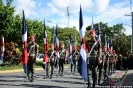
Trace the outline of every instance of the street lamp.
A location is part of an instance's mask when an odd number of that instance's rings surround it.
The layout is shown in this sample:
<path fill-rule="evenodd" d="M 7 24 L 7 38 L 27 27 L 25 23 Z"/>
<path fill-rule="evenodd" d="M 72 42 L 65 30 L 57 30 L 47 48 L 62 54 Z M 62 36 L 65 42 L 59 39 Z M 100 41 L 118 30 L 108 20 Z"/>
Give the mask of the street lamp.
<path fill-rule="evenodd" d="M 53 25 L 53 28 L 51 30 L 52 38 L 51 39 L 51 43 L 54 44 L 55 38 L 54 40 L 55 36 L 55 27 Z M 51 20 L 46 21 L 50 23 L 56 24 L 52 22 L 54 21 Z"/>

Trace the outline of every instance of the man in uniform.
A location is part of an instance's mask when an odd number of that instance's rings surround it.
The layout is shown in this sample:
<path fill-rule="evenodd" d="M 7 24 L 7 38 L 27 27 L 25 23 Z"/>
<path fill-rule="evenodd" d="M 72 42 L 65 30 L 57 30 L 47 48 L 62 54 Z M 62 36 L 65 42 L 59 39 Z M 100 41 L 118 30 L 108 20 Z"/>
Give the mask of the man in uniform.
<path fill-rule="evenodd" d="M 101 53 L 100 55 L 101 50 L 101 46 L 100 42 L 97 42 L 96 37 L 96 31 L 95 30 L 91 30 L 89 34 L 91 39 L 86 42 L 86 47 L 88 52 L 90 52 L 91 49 L 92 49 L 93 45 L 94 47 L 91 53 L 90 54 L 90 55 L 89 59 L 87 55 L 87 61 L 88 75 L 88 87 L 91 87 L 91 83 L 92 85 L 91 80 L 91 71 L 92 69 L 93 77 L 93 88 L 95 88 L 95 83 L 97 83 L 97 68 L 99 63 L 100 65 L 100 57 Z M 96 43 L 95 47 L 94 44 L 94 43 Z"/>
<path fill-rule="evenodd" d="M 49 53 L 47 53 L 49 58 L 51 70 L 51 73 L 50 77 L 52 80 L 53 74 L 54 66 L 56 59 L 56 55 L 57 57 L 56 52 L 54 49 L 54 44 L 51 44 L 50 47 L 51 49 L 47 52 Z"/>
<path fill-rule="evenodd" d="M 63 76 L 64 72 L 64 65 L 66 61 L 67 53 L 66 49 L 64 47 L 64 43 L 61 43 L 60 49 L 59 52 L 59 70 L 58 74 L 62 76 Z"/>
<path fill-rule="evenodd" d="M 34 67 L 36 60 L 36 59 L 38 55 L 38 47 L 39 47 L 37 43 L 35 41 L 35 37 L 36 36 L 32 35 L 28 38 L 30 41 L 28 44 L 27 48 L 29 57 L 28 58 L 28 65 L 27 63 L 28 67 L 28 80 L 32 82 L 34 81 Z"/>
<path fill-rule="evenodd" d="M 107 46 L 104 46 L 103 49 L 102 56 L 104 64 L 104 80 L 106 80 L 108 76 L 108 69 L 109 63 L 108 65 L 109 61 L 109 56 L 107 50 Z"/>
<path fill-rule="evenodd" d="M 72 58 L 73 64 L 71 64 L 71 74 L 73 71 L 73 65 L 74 67 L 74 74 L 75 74 L 77 67 L 78 54 L 79 55 L 78 53 L 77 46 L 73 46 L 72 54 Z"/>
<path fill-rule="evenodd" d="M 113 67 L 114 65 L 113 70 L 114 72 L 116 70 L 116 66 L 117 54 L 115 52 L 115 50 L 112 51 L 112 52 L 114 60 L 114 61 L 113 65 L 114 63 Z"/>
<path fill-rule="evenodd" d="M 106 56 L 107 55 L 103 52 L 107 52 L 105 51 L 106 47 L 104 45 L 103 50 L 102 52 L 101 50 L 101 54 L 100 63 L 98 65 L 98 72 L 99 70 L 98 74 L 99 72 L 98 77 L 98 85 L 99 85 L 103 75 L 103 69 L 104 71 L 103 67 L 104 69 L 104 64 Z"/>
<path fill-rule="evenodd" d="M 113 71 L 113 67 L 114 63 L 113 65 L 114 61 L 114 58 L 112 52 L 111 48 L 110 50 L 109 48 L 109 75 L 111 71 L 112 73 Z"/>

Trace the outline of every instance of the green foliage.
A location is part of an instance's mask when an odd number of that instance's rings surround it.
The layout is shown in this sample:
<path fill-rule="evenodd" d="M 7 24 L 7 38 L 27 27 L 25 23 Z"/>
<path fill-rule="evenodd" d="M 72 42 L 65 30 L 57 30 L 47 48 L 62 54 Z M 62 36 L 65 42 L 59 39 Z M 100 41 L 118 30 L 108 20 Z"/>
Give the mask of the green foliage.
<path fill-rule="evenodd" d="M 15 65 L 11 66 L 7 65 L 3 66 L 0 66 L 0 70 L 4 71 L 5 70 L 10 70 L 23 69 L 23 65 L 19 64 L 21 65 Z M 42 66 L 42 61 L 37 61 L 35 65 L 35 68 L 41 68 Z"/>
<path fill-rule="evenodd" d="M 20 15 L 14 15 L 15 10 L 13 9 L 16 7 L 12 7 L 11 4 L 13 0 L 6 0 L 6 5 L 2 3 L 2 0 L 0 0 L 0 34 L 5 36 L 5 43 L 11 42 L 11 41 L 16 43 L 20 46 L 18 46 L 21 50 L 22 46 L 22 16 Z M 113 46 L 116 51 L 122 53 L 122 54 L 128 52 L 126 51 L 130 51 L 131 36 L 127 36 L 122 32 L 126 29 L 123 26 L 123 24 L 117 24 L 111 27 L 106 23 L 104 23 L 100 22 L 101 33 L 102 45 L 104 45 L 104 35 L 106 34 L 109 38 L 113 40 Z M 28 36 L 29 36 L 33 34 L 36 36 L 36 42 L 38 43 L 39 47 L 39 51 L 42 53 L 44 50 L 44 21 L 40 21 L 36 19 L 32 20 L 30 19 L 26 19 L 27 28 Z M 76 33 L 76 41 L 78 46 L 80 46 L 80 38 L 79 33 L 76 29 L 76 27 L 69 28 L 65 27 L 66 28 L 60 28 L 59 26 L 58 30 L 59 34 L 58 33 L 59 39 L 59 43 L 60 43 L 64 42 L 67 48 L 68 44 L 68 43 L 70 32 L 72 33 L 72 43 L 73 45 L 75 41 L 74 38 Z M 47 25 L 46 33 L 47 31 L 48 40 L 48 44 L 49 46 L 52 42 L 53 37 L 55 38 L 55 32 L 54 35 L 52 33 L 52 28 L 50 28 L 47 24 L 46 27 Z M 88 35 L 89 30 L 90 32 L 91 26 L 91 25 L 86 28 L 85 36 L 87 40 L 91 38 Z M 95 30 L 96 29 L 97 32 L 98 28 L 98 23 L 97 23 L 95 24 L 94 25 Z M 55 39 L 53 40 L 55 41 Z"/>
<path fill-rule="evenodd" d="M 77 38 L 76 42 L 77 40 L 77 45 L 80 45 L 80 39 L 79 32 L 74 28 L 69 28 L 65 27 L 67 28 L 59 28 L 59 32 L 58 30 L 59 36 L 59 43 L 60 43 L 64 42 L 66 46 L 67 47 L 69 40 L 70 32 L 72 35 L 72 43 L 73 45 L 75 41 L 74 38 L 76 33 L 76 40 Z"/>
<path fill-rule="evenodd" d="M 117 53 L 122 53 L 120 54 L 125 55 L 129 50 L 130 52 L 131 42 L 131 37 L 130 36 L 126 36 L 123 32 L 125 31 L 125 27 L 124 29 L 123 24 L 117 24 L 112 26 L 114 27 L 110 27 L 106 24 L 108 23 L 104 23 L 100 22 L 101 36 L 102 44 L 104 47 L 105 41 L 105 33 L 108 38 L 109 36 L 109 39 L 111 39 L 113 44 L 111 45 L 113 45 L 113 49 L 115 49 Z M 98 28 L 98 23 L 96 23 L 95 25 L 94 23 L 94 27 L 95 29 L 97 34 Z M 91 27 L 91 25 L 87 27 L 86 30 L 87 30 L 86 35 L 89 35 L 87 33 L 90 31 Z M 88 39 L 90 38 L 88 37 L 87 37 Z"/>

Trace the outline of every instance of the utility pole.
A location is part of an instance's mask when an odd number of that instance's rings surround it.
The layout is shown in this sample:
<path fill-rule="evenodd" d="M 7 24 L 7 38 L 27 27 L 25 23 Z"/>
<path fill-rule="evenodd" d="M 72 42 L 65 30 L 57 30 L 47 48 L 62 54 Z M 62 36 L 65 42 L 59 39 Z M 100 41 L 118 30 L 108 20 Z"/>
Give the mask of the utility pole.
<path fill-rule="evenodd" d="M 132 27 L 131 25 L 132 29 L 132 36 L 131 41 L 132 39 L 131 44 L 131 48 L 132 58 L 133 56 L 133 42 L 132 44 L 133 38 L 133 12 L 131 12 L 131 15 L 126 15 L 125 13 L 125 16 L 132 16 Z"/>
<path fill-rule="evenodd" d="M 69 20 L 70 16 L 69 11 L 69 6 L 67 6 L 67 10 L 68 22 L 68 29 L 69 27 Z"/>
<path fill-rule="evenodd" d="M 133 11 L 132 13 L 132 42 L 133 42 Z M 131 50 L 132 56 L 133 58 L 133 43 L 132 44 L 131 42 L 132 52 Z"/>

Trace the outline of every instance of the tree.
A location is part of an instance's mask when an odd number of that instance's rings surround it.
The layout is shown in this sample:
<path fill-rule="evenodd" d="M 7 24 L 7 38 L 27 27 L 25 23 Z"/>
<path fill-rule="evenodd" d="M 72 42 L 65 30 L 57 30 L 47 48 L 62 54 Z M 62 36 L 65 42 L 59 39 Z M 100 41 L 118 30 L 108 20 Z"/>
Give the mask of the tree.
<path fill-rule="evenodd" d="M 114 25 L 111 27 L 109 27 L 107 23 L 104 23 L 100 22 L 99 25 L 100 23 L 101 35 L 102 45 L 103 47 L 105 43 L 104 38 L 106 37 L 104 37 L 106 33 L 107 38 L 108 36 L 110 40 L 112 40 L 113 45 L 112 43 L 113 49 L 115 49 L 117 53 L 120 53 L 124 55 L 126 54 L 126 52 L 130 50 L 130 41 L 128 36 L 126 36 L 123 32 L 125 31 L 125 27 L 124 29 L 123 24 L 118 24 Z M 90 31 L 91 27 L 91 25 L 86 28 L 87 32 L 86 30 L 86 35 L 89 35 L 87 33 Z M 98 23 L 96 23 L 95 25 L 94 23 L 94 27 L 95 29 L 97 34 L 98 28 Z M 87 37 L 88 39 L 90 38 L 88 37 Z"/>
<path fill-rule="evenodd" d="M 0 8 L 0 25 L 1 23 L 0 29 L 2 30 L 6 30 L 4 31 L 11 29 L 12 23 L 14 12 L 15 11 L 14 8 L 16 7 L 11 7 L 11 4 L 12 0 L 7 0 L 7 4 L 5 6 L 2 2 L 1 0 L 0 3 L 1 1 L 0 5 L 1 3 Z M 0 32 L 3 33 L 3 31 Z"/>

